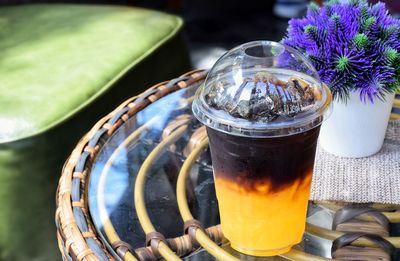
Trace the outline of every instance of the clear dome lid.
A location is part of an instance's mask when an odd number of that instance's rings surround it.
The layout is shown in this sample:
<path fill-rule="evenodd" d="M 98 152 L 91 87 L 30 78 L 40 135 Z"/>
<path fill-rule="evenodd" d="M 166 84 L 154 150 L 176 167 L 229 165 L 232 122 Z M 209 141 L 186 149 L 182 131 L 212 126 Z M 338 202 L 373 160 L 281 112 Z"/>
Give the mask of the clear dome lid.
<path fill-rule="evenodd" d="M 328 87 L 322 83 L 315 68 L 304 56 L 294 49 L 280 43 L 267 41 L 254 41 L 239 46 L 229 51 L 220 58 L 209 72 L 204 84 L 198 89 L 193 105 L 193 113 L 201 122 L 209 127 L 234 135 L 258 137 L 269 137 L 290 135 L 302 132 L 320 125 L 329 110 L 331 102 L 331 94 Z"/>

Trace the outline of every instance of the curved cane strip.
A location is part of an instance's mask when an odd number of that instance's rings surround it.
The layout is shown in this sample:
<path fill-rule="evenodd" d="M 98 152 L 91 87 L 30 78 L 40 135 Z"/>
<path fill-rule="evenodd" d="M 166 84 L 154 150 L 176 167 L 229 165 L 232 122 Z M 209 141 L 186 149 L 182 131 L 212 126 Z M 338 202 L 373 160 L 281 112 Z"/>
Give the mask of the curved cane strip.
<path fill-rule="evenodd" d="M 386 216 L 391 223 L 400 223 L 400 212 L 382 212 L 383 215 Z M 363 215 L 359 217 L 360 220 L 367 221 L 376 221 L 373 218 L 367 215 Z"/>
<path fill-rule="evenodd" d="M 144 193 L 144 189 L 146 174 L 150 168 L 152 163 L 159 157 L 166 147 L 177 141 L 187 130 L 188 126 L 184 125 L 177 129 L 156 146 L 143 163 L 140 169 L 136 178 L 135 186 L 134 191 L 134 199 L 135 207 L 140 223 L 146 235 L 156 231 L 154 227 L 149 218 L 145 205 Z M 156 242 L 156 247 L 163 258 L 167 260 L 181 260 L 168 246 L 164 241 L 160 240 Z"/>
<path fill-rule="evenodd" d="M 201 152 L 207 147 L 208 143 L 208 139 L 206 138 L 201 141 L 199 145 L 193 149 L 184 163 L 179 174 L 177 182 L 177 192 L 176 192 L 179 210 L 184 221 L 185 222 L 194 219 L 189 209 L 186 197 L 185 186 L 186 178 L 193 164 Z M 239 261 L 241 260 L 233 256 L 225 251 L 212 241 L 204 231 L 200 229 L 195 229 L 195 236 L 198 243 L 212 255 L 219 260 Z"/>
<path fill-rule="evenodd" d="M 159 120 L 159 117 L 155 117 L 136 130 L 125 139 L 115 150 L 107 161 L 104 167 L 100 176 L 99 181 L 97 196 L 98 200 L 97 204 L 99 212 L 100 218 L 104 227 L 104 231 L 111 245 L 117 242 L 120 242 L 121 240 L 116 231 L 109 218 L 107 211 L 105 207 L 105 195 L 104 190 L 109 171 L 113 163 L 116 159 L 120 152 L 125 148 L 133 141 L 139 138 L 141 134 L 151 128 L 151 125 Z M 129 251 L 124 255 L 124 260 L 131 261 L 135 261 L 137 260 Z"/>
<path fill-rule="evenodd" d="M 184 221 L 186 222 L 194 219 L 189 209 L 186 197 L 185 188 L 185 182 L 188 175 L 194 163 L 203 150 L 208 146 L 208 138 L 204 138 L 192 151 L 188 156 L 183 165 L 179 174 L 177 184 L 177 198 L 179 210 Z M 195 238 L 200 245 L 205 249 L 212 255 L 219 260 L 226 261 L 236 261 L 241 260 L 233 256 L 224 250 L 211 240 L 205 232 L 201 229 L 195 227 Z M 314 261 L 331 260 L 324 258 L 320 257 L 309 254 L 293 249 L 288 253 L 281 255 L 283 257 L 290 260 L 303 261 L 308 261 L 312 260 Z"/>
<path fill-rule="evenodd" d="M 334 240 L 339 237 L 343 235 L 344 233 L 324 228 L 311 224 L 307 223 L 306 226 L 306 231 L 310 234 L 333 241 Z M 366 239 L 360 238 L 355 241 L 351 244 L 357 246 L 363 246 L 374 247 L 375 245 Z M 400 237 L 384 237 L 386 240 L 393 244 L 396 248 L 400 248 Z"/>
<path fill-rule="evenodd" d="M 368 206 L 369 206 L 380 211 L 385 216 L 386 216 L 391 223 L 400 223 L 400 211 L 390 212 L 389 211 L 393 209 L 397 209 L 400 207 L 397 205 L 375 203 L 377 204 L 367 205 Z M 315 201 L 317 204 L 328 209 L 332 211 L 336 211 L 344 207 L 346 205 L 338 205 L 337 203 L 328 201 Z M 370 221 L 374 222 L 375 220 L 370 216 L 366 215 L 362 215 L 357 218 L 363 221 Z"/>
<path fill-rule="evenodd" d="M 132 141 L 138 139 L 143 132 L 149 129 L 151 125 L 160 119 L 156 117 L 151 120 L 136 130 L 131 134 L 117 147 L 108 160 L 105 165 L 100 176 L 99 181 L 97 196 L 98 199 L 97 204 L 101 221 L 102 221 L 105 233 L 111 245 L 116 242 L 121 241 L 121 240 L 110 220 L 106 209 L 104 188 L 105 188 L 107 177 L 109 173 L 110 168 L 122 149 L 126 148 Z M 136 261 L 137 259 L 128 251 L 125 256 L 125 260 L 130 261 Z"/>

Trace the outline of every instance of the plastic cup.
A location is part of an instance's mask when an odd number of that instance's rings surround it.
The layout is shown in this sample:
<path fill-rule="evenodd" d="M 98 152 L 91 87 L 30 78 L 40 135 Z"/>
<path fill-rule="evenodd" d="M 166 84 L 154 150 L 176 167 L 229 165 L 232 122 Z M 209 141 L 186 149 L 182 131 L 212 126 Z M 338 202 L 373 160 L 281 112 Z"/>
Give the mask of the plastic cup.
<path fill-rule="evenodd" d="M 221 57 L 210 71 L 205 82 L 198 90 L 193 105 L 193 113 L 207 127 L 213 167 L 216 190 L 223 234 L 231 243 L 232 248 L 242 253 L 257 256 L 271 256 L 285 253 L 302 240 L 310 191 L 316 147 L 320 126 L 330 107 L 331 97 L 329 90 L 320 81 L 317 73 L 310 63 L 299 53 L 293 49 L 278 43 L 266 41 L 258 41 L 244 44 L 231 50 Z"/>

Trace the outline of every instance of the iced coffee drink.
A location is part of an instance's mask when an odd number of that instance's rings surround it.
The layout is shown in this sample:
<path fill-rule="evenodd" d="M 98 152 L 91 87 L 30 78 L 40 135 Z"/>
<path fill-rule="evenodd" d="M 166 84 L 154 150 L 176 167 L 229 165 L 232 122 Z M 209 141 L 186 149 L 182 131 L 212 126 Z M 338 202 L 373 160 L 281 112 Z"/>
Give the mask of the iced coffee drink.
<path fill-rule="evenodd" d="M 258 256 L 269 256 L 281 254 L 290 250 L 292 246 L 300 242 L 304 231 L 307 206 L 310 190 L 316 147 L 320 126 L 330 105 L 330 91 L 322 85 L 315 71 L 305 58 L 295 51 L 278 43 L 261 41 L 246 44 L 232 50 L 223 56 L 209 73 L 204 85 L 199 90 L 193 105 L 193 111 L 196 117 L 207 126 L 209 140 L 222 228 L 225 237 L 230 241 L 233 248 L 243 253 Z"/>

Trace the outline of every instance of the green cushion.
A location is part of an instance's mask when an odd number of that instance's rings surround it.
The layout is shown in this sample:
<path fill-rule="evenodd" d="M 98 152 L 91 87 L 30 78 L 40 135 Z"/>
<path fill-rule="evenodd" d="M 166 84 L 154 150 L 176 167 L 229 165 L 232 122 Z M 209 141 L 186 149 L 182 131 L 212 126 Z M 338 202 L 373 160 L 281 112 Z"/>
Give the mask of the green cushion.
<path fill-rule="evenodd" d="M 67 119 L 79 111 L 112 86 L 115 81 L 168 40 L 180 29 L 182 22 L 178 17 L 158 12 L 138 8 L 83 5 L 27 5 L 23 6 L 7 7 L 0 8 L 0 70 L 0 142 L 7 142 L 39 134 Z"/>
<path fill-rule="evenodd" d="M 126 99 L 139 93 L 157 82 L 173 78 L 189 69 L 188 58 L 182 39 L 177 33 L 181 26 L 181 19 L 170 15 L 141 9 L 122 7 L 74 5 L 29 5 L 0 8 L 0 229 L 0 260 L 15 261 L 46 261 L 61 260 L 57 245 L 54 217 L 56 188 L 63 163 L 84 133 L 90 129 L 94 123 Z"/>

